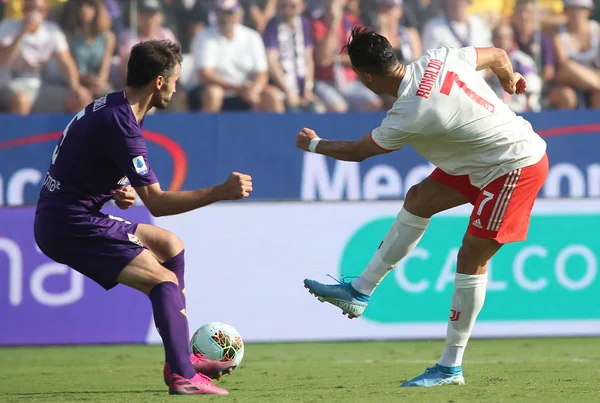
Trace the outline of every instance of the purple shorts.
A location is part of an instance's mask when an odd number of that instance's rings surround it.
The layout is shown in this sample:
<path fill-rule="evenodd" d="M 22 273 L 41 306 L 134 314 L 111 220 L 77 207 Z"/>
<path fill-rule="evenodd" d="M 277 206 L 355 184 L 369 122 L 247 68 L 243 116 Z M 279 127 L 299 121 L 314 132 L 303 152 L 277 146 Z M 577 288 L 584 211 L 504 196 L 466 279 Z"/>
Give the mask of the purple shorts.
<path fill-rule="evenodd" d="M 138 224 L 98 212 L 67 213 L 53 209 L 51 210 L 39 210 L 35 215 L 34 231 L 36 242 L 42 252 L 50 258 L 59 263 L 67 265 L 98 283 L 107 290 L 111 289 L 118 284 L 116 280 L 121 271 L 146 248 L 141 243 L 135 235 Z"/>

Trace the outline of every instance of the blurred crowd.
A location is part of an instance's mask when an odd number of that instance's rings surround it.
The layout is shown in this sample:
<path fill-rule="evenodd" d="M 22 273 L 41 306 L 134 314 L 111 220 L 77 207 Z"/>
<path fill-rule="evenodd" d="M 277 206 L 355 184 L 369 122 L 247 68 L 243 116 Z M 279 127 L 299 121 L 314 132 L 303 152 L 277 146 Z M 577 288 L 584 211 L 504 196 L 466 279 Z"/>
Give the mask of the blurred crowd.
<path fill-rule="evenodd" d="M 18 114 L 76 112 L 95 98 L 124 87 L 129 51 L 134 44 L 147 39 L 167 39 L 181 43 L 184 55 L 179 87 L 168 110 L 215 112 L 226 110 L 344 112 L 351 110 L 372 111 L 389 107 L 395 99 L 374 94 L 361 84 L 351 67 L 347 54 L 340 52 L 353 25 L 369 26 L 388 38 L 403 63 L 411 63 L 425 50 L 442 46 L 496 46 L 506 50 L 516 70 L 525 76 L 528 82 L 526 95 L 506 95 L 491 71 L 481 71 L 482 75 L 513 110 L 520 112 L 544 109 L 600 108 L 600 32 L 594 0 L 12 0 L 0 0 L 0 111 Z"/>

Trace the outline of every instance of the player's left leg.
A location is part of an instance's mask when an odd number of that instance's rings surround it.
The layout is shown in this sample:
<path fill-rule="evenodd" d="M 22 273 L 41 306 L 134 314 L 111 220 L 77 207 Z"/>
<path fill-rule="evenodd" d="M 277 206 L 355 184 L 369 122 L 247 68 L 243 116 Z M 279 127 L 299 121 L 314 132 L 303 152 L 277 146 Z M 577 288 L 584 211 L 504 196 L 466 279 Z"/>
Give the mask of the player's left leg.
<path fill-rule="evenodd" d="M 400 260 L 413 250 L 420 240 L 426 229 L 432 216 L 437 213 L 469 202 L 468 186 L 472 187 L 467 178 L 457 177 L 452 178 L 443 172 L 436 170 L 431 176 L 419 184 L 412 187 L 407 194 L 403 207 L 398 216 L 369 263 L 358 278 L 351 282 L 342 281 L 338 284 L 329 285 L 310 279 L 305 279 L 304 283 L 306 288 L 321 301 L 330 303 L 341 309 L 344 314 L 351 318 L 359 317 L 366 308 L 371 295 L 379 284 Z M 457 186 L 456 181 L 465 182 L 467 186 Z"/>
<path fill-rule="evenodd" d="M 402 384 L 402 386 L 437 386 L 455 384 L 464 384 L 465 380 L 462 371 L 462 363 L 463 355 L 476 319 L 483 306 L 486 294 L 487 274 L 487 265 L 492 256 L 503 246 L 495 240 L 482 238 L 467 233 L 463 239 L 463 243 L 458 253 L 457 266 L 457 273 L 455 277 L 455 287 L 452 298 L 449 321 L 447 329 L 445 350 L 437 364 L 433 367 L 428 369 L 421 375 Z"/>
<path fill-rule="evenodd" d="M 184 309 L 186 309 L 186 302 L 184 244 L 176 235 L 169 231 L 152 225 L 144 224 L 138 224 L 135 234 L 145 246 L 149 249 L 160 264 L 174 273 L 178 281 L 178 286 Z M 214 379 L 220 379 L 224 373 L 231 374 L 234 367 L 231 363 L 214 361 L 207 359 L 203 354 L 192 354 L 190 350 L 191 361 L 197 373 L 201 373 Z M 169 385 L 171 374 L 170 362 L 167 349 L 165 349 L 165 364 L 163 370 L 163 375 L 165 383 Z M 186 339 L 189 340 L 189 328 L 186 328 Z"/>
<path fill-rule="evenodd" d="M 438 363 L 421 375 L 402 384 L 402 386 L 435 386 L 464 383 L 462 368 L 463 355 L 476 319 L 484 304 L 487 281 L 487 266 L 489 261 L 503 244 L 525 240 L 528 232 L 530 216 L 535 200 L 545 181 L 548 170 L 548 161 L 545 155 L 541 161 L 532 166 L 516 170 L 494 181 L 483 189 L 475 204 L 468 229 L 458 254 L 455 288 L 452 298 L 450 316 L 448 324 L 445 349 Z"/>

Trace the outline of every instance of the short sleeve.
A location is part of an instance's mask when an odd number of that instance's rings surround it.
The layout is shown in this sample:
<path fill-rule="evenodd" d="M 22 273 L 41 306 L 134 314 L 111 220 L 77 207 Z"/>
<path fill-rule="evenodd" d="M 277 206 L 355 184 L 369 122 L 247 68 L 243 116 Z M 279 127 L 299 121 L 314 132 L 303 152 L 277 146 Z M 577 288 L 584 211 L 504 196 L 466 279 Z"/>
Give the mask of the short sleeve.
<path fill-rule="evenodd" d="M 220 53 L 218 47 L 217 41 L 213 39 L 207 29 L 198 34 L 197 42 L 195 40 L 194 59 L 196 68 L 200 69 L 205 68 L 213 68 L 217 66 L 218 62 L 217 58 Z"/>
<path fill-rule="evenodd" d="M 263 41 L 261 37 L 257 32 L 253 32 L 252 38 L 252 42 L 253 52 L 255 58 L 254 63 L 254 67 L 253 72 L 258 73 L 268 72 L 268 66 L 265 47 Z"/>
<path fill-rule="evenodd" d="M 458 49 L 457 52 L 458 58 L 466 62 L 474 69 L 478 68 L 477 67 L 478 58 L 477 51 L 474 46 L 469 46 Z"/>
<path fill-rule="evenodd" d="M 148 186 L 158 182 L 157 178 L 148 162 L 146 144 L 140 129 L 132 130 L 131 126 L 126 124 L 120 124 L 116 115 L 115 118 L 116 124 L 114 138 L 115 145 L 114 150 L 114 162 L 123 172 L 130 182 L 133 187 L 139 187 Z"/>
<path fill-rule="evenodd" d="M 266 27 L 263 36 L 264 44 L 267 49 L 278 49 L 279 47 L 277 36 L 277 19 L 273 17 L 269 22 Z"/>
<path fill-rule="evenodd" d="M 69 50 L 69 45 L 65 35 L 61 30 L 57 27 L 53 34 L 54 38 L 55 53 L 61 53 L 65 52 Z"/>
<path fill-rule="evenodd" d="M 373 143 L 382 149 L 389 151 L 398 150 L 402 148 L 410 142 L 416 135 L 402 131 L 401 127 L 403 126 L 401 115 L 392 109 L 388 113 L 379 127 L 375 128 L 371 133 L 371 139 Z"/>

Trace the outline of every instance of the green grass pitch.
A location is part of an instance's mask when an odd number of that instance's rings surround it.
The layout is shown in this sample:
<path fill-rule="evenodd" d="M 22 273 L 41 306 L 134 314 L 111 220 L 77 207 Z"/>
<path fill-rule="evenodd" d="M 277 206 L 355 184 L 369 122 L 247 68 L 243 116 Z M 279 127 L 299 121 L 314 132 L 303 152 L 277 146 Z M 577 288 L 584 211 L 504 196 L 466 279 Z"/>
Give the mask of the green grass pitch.
<path fill-rule="evenodd" d="M 419 374 L 428 366 L 435 363 L 443 347 L 443 341 L 343 342 L 267 344 L 246 344 L 244 363 L 229 377 L 224 377 L 218 384 L 229 390 L 230 396 L 169 396 L 162 380 L 162 348 L 158 346 L 113 346 L 22 348 L 0 348 L 0 402 L 106 402 L 219 401 L 251 403 L 320 402 L 366 403 L 371 402 L 588 402 L 600 402 L 600 338 L 472 340 L 466 353 L 464 367 L 467 385 L 432 388 L 399 388 L 401 382 Z"/>

